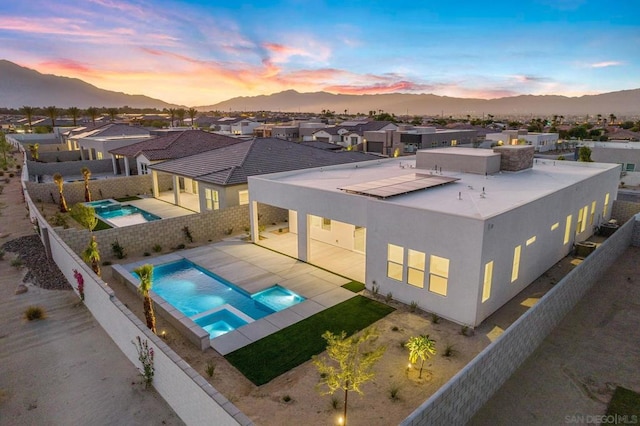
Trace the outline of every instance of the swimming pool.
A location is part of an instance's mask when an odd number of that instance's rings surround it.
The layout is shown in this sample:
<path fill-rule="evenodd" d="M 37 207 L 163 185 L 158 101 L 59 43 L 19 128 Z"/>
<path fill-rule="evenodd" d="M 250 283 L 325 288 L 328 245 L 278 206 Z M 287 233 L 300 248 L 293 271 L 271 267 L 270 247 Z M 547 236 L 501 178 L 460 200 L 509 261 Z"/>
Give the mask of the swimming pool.
<path fill-rule="evenodd" d="M 160 217 L 137 207 L 131 205 L 125 204 L 124 205 L 114 201 L 106 200 L 92 203 L 98 203 L 93 205 L 86 203 L 94 207 L 96 216 L 105 222 L 115 227 L 120 227 L 153 221 L 161 219 Z"/>
<path fill-rule="evenodd" d="M 276 285 L 253 295 L 205 269 L 185 259 L 155 266 L 153 272 L 153 291 L 183 314 L 191 319 L 202 328 L 209 332 L 211 339 L 259 319 L 304 301 L 303 297 L 281 286 Z"/>

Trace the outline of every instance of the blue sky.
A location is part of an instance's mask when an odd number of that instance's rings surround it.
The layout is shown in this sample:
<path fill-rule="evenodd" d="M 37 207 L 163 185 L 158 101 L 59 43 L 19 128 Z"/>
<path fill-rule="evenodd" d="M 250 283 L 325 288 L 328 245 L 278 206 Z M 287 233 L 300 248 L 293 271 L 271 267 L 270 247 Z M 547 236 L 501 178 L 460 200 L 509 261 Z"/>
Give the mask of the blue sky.
<path fill-rule="evenodd" d="M 207 105 L 238 96 L 252 96 L 294 89 L 302 92 L 325 91 L 350 94 L 402 93 L 432 93 L 446 96 L 492 98 L 522 94 L 552 94 L 578 96 L 640 87 L 640 1 L 551 0 L 434 2 L 402 1 L 389 2 L 287 1 L 254 2 L 86 0 L 78 5 L 73 0 L 31 0 L 27 2 L 1 2 L 0 7 L 0 57 L 45 73 L 79 78 L 101 88 L 150 96 L 189 106 Z"/>

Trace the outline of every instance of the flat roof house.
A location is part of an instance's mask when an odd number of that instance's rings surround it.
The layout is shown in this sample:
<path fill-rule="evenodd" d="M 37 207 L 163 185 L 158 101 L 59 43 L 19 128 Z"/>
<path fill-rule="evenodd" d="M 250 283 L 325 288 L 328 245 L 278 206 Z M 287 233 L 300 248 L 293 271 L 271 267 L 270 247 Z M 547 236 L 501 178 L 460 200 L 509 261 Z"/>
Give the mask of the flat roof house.
<path fill-rule="evenodd" d="M 367 286 L 407 304 L 414 302 L 422 309 L 464 325 L 476 326 L 571 251 L 574 243 L 591 237 L 595 226 L 610 219 L 612 201 L 616 195 L 620 169 L 618 165 L 533 159 L 533 146 L 505 146 L 490 150 L 467 148 L 444 148 L 419 151 L 416 156 L 384 159 L 360 163 L 250 177 L 248 181 L 253 241 L 300 259 L 365 282 Z M 258 202 L 289 210 L 288 244 L 272 244 L 273 238 L 258 239 L 257 210 Z"/>

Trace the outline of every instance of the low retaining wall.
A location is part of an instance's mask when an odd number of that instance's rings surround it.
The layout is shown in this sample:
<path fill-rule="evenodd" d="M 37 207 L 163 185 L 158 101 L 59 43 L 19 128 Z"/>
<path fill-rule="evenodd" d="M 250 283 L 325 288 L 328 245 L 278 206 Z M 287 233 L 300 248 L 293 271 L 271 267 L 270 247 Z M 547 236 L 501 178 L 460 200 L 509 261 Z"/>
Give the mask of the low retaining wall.
<path fill-rule="evenodd" d="M 48 224 L 25 192 L 25 197 L 33 223 L 37 222 L 45 248 L 74 289 L 77 285 L 73 275 L 74 270 L 80 271 L 84 279 L 85 306 L 89 309 L 93 316 L 132 363 L 140 368 L 136 347 L 132 343 L 138 336 L 149 341 L 151 347 L 155 348 L 155 373 L 153 383 L 154 387 L 182 420 L 188 425 L 213 424 L 223 426 L 252 425 L 251 420 L 247 417 L 224 396 L 213 387 L 196 371 L 183 360 L 157 336 L 150 332 L 136 316 L 116 298 L 113 292 L 65 243 Z"/>
<path fill-rule="evenodd" d="M 640 216 L 636 216 L 635 220 L 629 221 L 620 228 L 552 289 L 533 307 L 512 324 L 502 335 L 486 348 L 449 381 L 402 422 L 402 426 L 457 424 L 466 424 L 530 355 L 601 276 L 625 250 L 630 244 L 635 233 L 640 233 Z"/>

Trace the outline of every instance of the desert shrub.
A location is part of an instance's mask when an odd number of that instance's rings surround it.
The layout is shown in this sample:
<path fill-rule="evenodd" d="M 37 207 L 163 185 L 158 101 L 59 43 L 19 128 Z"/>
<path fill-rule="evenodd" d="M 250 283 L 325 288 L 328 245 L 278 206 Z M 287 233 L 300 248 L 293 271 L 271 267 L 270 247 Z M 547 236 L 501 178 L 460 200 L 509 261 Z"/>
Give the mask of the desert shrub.
<path fill-rule="evenodd" d="M 24 315 L 25 319 L 29 321 L 44 319 L 46 316 L 44 308 L 43 308 L 39 306 L 30 306 L 25 310 Z"/>
<path fill-rule="evenodd" d="M 205 371 L 209 378 L 213 377 L 215 371 L 216 365 L 215 363 L 211 362 L 207 362 L 206 366 L 205 367 Z"/>
<path fill-rule="evenodd" d="M 162 246 L 159 244 L 155 244 L 152 248 L 153 252 L 158 253 L 162 251 Z"/>
<path fill-rule="evenodd" d="M 123 259 L 127 256 L 126 255 L 124 248 L 119 243 L 117 239 L 116 241 L 112 243 L 112 252 L 115 257 L 119 259 Z"/>

